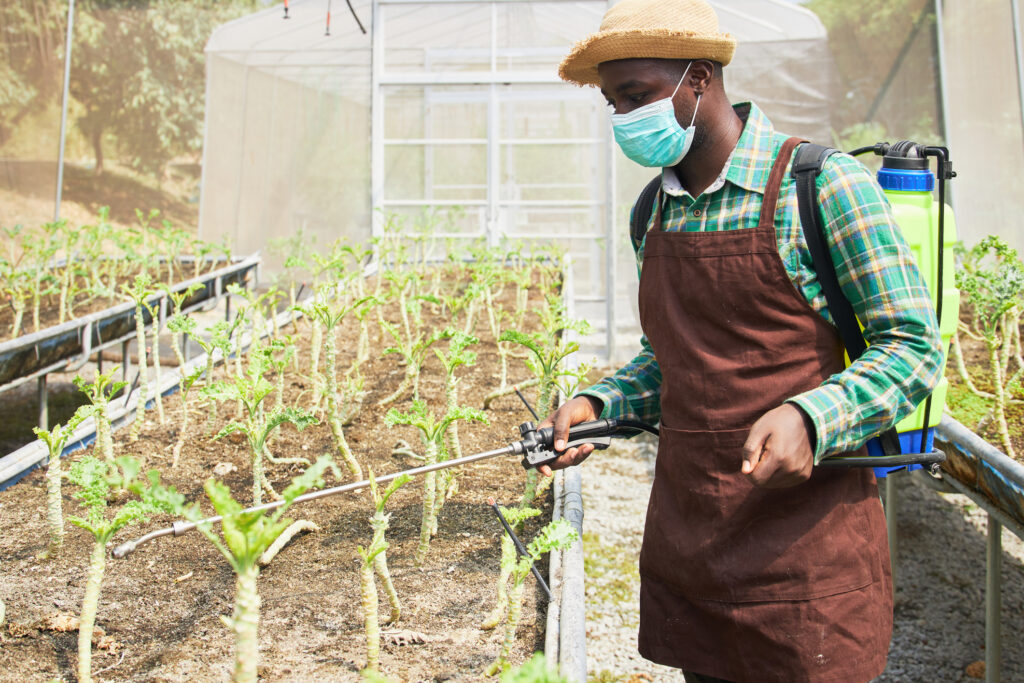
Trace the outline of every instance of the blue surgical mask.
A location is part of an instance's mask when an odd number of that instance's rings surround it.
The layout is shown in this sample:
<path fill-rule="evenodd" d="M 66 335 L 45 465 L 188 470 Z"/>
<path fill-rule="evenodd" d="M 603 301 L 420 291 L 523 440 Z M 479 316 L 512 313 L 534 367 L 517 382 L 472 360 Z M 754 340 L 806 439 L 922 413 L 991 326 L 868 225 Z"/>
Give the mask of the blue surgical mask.
<path fill-rule="evenodd" d="M 676 119 L 673 100 L 689 69 L 689 64 L 671 96 L 638 108 L 627 114 L 612 114 L 611 119 L 615 138 L 623 152 L 628 158 L 645 167 L 666 167 L 675 165 L 683 159 L 692 145 L 695 134 L 694 122 L 700 99 L 698 95 L 691 123 L 684 131 Z"/>

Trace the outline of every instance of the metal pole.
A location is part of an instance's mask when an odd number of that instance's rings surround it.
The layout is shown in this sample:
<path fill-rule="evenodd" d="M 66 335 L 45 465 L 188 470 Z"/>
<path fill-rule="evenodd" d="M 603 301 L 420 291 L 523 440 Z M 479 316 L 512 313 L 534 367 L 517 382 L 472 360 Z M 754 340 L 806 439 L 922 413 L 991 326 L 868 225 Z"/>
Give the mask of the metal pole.
<path fill-rule="evenodd" d="M 55 204 L 54 221 L 58 221 L 60 217 L 60 210 L 62 199 L 63 172 L 65 149 L 67 115 L 68 107 L 70 74 L 75 0 L 69 0 L 65 55 L 65 61 L 60 132 Z"/>
<path fill-rule="evenodd" d="M 947 74 L 945 54 L 943 0 L 934 0 L 936 21 L 935 25 L 936 35 L 937 59 L 938 65 L 941 108 L 942 133 L 948 148 L 956 150 L 949 122 L 949 115 L 950 111 L 947 85 L 949 81 Z M 955 209 L 956 205 L 955 197 L 957 192 L 955 183 L 949 183 L 947 200 L 950 206 Z"/>
<path fill-rule="evenodd" d="M 1020 22 L 1020 13 L 1018 0 L 1011 0 L 1012 25 L 1016 62 L 1017 81 L 1018 89 L 1018 100 L 1019 112 L 1023 130 L 1024 128 L 1024 46 L 1022 46 Z"/>
<path fill-rule="evenodd" d="M 985 644 L 986 648 L 985 669 L 985 683 L 999 683 L 1001 679 L 1001 546 L 1002 523 L 990 514 L 988 518 L 987 543 L 985 611 L 986 621 Z"/>
<path fill-rule="evenodd" d="M 892 577 L 893 585 L 896 581 L 896 564 L 898 547 L 897 540 L 898 505 L 898 492 L 896 478 L 896 473 L 890 473 L 885 478 L 885 490 L 886 494 L 885 511 Z"/>
<path fill-rule="evenodd" d="M 37 381 L 38 413 L 38 427 L 43 430 L 48 430 L 48 408 L 47 375 L 44 374 L 39 377 Z"/>

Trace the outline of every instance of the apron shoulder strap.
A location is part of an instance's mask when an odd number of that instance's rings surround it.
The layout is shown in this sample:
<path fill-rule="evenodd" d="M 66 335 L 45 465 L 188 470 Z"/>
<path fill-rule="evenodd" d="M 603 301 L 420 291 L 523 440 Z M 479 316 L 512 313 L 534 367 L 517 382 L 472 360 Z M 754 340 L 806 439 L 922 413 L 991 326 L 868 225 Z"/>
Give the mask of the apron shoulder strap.
<path fill-rule="evenodd" d="M 758 226 L 762 228 L 774 226 L 774 221 L 781 185 L 794 150 L 796 146 L 805 141 L 795 137 L 790 137 L 784 142 L 777 155 L 771 169 L 763 197 Z"/>

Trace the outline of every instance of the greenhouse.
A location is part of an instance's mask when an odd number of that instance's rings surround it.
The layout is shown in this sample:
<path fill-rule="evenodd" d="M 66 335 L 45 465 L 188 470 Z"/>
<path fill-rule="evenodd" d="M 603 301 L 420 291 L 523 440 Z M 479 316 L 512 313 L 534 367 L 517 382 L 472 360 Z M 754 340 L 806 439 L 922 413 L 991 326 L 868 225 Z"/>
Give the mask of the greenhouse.
<path fill-rule="evenodd" d="M 631 682 L 714 680 L 1024 681 L 1024 195 L 1014 187 L 1024 165 L 1024 22 L 1015 0 L 60 0 L 0 5 L 0 557 L 0 680 Z"/>

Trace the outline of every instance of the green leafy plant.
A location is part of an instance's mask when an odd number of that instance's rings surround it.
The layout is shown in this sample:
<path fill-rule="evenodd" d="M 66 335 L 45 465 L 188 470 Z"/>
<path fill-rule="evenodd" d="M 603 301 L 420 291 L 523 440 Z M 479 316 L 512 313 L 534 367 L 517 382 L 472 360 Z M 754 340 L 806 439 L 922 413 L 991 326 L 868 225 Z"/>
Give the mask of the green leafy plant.
<path fill-rule="evenodd" d="M 80 488 L 73 495 L 86 510 L 86 517 L 68 517 L 71 523 L 91 533 L 94 539 L 79 624 L 78 647 L 78 680 L 84 683 L 91 680 L 91 643 L 106 560 L 106 544 L 120 529 L 145 520 L 148 514 L 159 512 L 174 512 L 182 506 L 184 499 L 173 487 L 165 488 L 160 482 L 160 473 L 153 469 L 147 474 L 148 480 L 144 482 L 137 479 L 141 466 L 135 458 L 124 456 L 117 458 L 112 465 L 91 456 L 85 456 L 72 464 L 67 476 L 70 482 Z M 137 495 L 138 499 L 130 500 L 119 508 L 112 517 L 107 517 L 107 500 L 114 491 L 129 491 Z"/>
<path fill-rule="evenodd" d="M 412 388 L 414 400 L 418 399 L 418 389 L 420 373 L 427 354 L 433 344 L 442 339 L 449 338 L 454 332 L 449 328 L 435 330 L 429 336 L 419 332 L 410 337 L 404 336 L 398 328 L 387 321 L 382 321 L 382 328 L 397 344 L 384 350 L 383 355 L 398 354 L 406 366 L 402 381 L 392 394 L 378 401 L 377 406 L 385 406 L 403 397 Z"/>
<path fill-rule="evenodd" d="M 960 332 L 984 342 L 988 353 L 993 389 L 992 393 L 995 403 L 992 413 L 1002 445 L 1008 455 L 1015 457 L 1006 416 L 1006 407 L 1011 400 L 1013 389 L 1017 387 L 1024 372 L 1024 362 L 1021 358 L 1019 332 L 1022 294 L 1024 290 L 1024 266 L 1016 252 L 997 236 L 987 236 L 972 249 L 970 263 L 956 272 L 956 284 L 974 311 L 971 324 L 961 324 Z M 959 371 L 969 386 L 973 386 L 957 344 L 954 348 Z M 1015 374 L 1010 374 L 1011 358 L 1019 365 Z"/>
<path fill-rule="evenodd" d="M 388 547 L 385 537 L 389 524 L 389 515 L 384 512 L 386 504 L 391 495 L 411 479 L 408 475 L 402 475 L 393 480 L 383 492 L 379 492 L 372 470 L 369 474 L 370 489 L 375 508 L 370 522 L 374 533 L 368 547 L 358 546 L 357 551 L 360 562 L 360 572 L 362 603 L 367 652 L 367 660 L 366 669 L 379 670 L 380 637 L 377 588 L 375 577 L 380 577 L 390 604 L 390 617 L 386 623 L 395 623 L 400 619 L 401 605 L 387 566 L 386 551 Z"/>
<path fill-rule="evenodd" d="M 62 477 L 61 456 L 68 441 L 84 418 L 83 412 L 77 412 L 63 425 L 57 424 L 48 431 L 33 426 L 34 433 L 46 445 L 48 452 L 46 479 L 47 523 L 49 534 L 49 545 L 40 558 L 47 559 L 56 557 L 63 545 L 64 535 L 63 510 L 61 489 Z"/>
<path fill-rule="evenodd" d="M 204 489 L 217 514 L 222 517 L 221 535 L 216 534 L 209 523 L 198 524 L 198 528 L 226 559 L 236 574 L 236 585 L 234 610 L 231 618 L 222 617 L 222 621 L 233 631 L 235 639 L 235 663 L 233 680 L 237 683 L 256 683 L 259 662 L 258 639 L 260 600 L 257 583 L 259 574 L 259 558 L 292 522 L 283 516 L 298 497 L 307 491 L 324 485 L 323 474 L 332 465 L 329 456 L 321 456 L 316 462 L 294 480 L 282 491 L 283 504 L 274 510 L 247 511 L 232 497 L 229 488 L 212 478 L 205 482 Z M 197 505 L 192 505 L 184 513 L 186 518 L 199 523 L 203 517 Z"/>
<path fill-rule="evenodd" d="M 425 450 L 423 458 L 425 464 L 435 464 L 444 456 L 444 435 L 450 425 L 457 420 L 474 420 L 487 424 L 487 417 L 480 411 L 465 407 L 457 407 L 447 410 L 441 419 L 436 419 L 423 400 L 414 400 L 411 411 L 407 414 L 391 408 L 385 417 L 385 422 L 388 426 L 403 425 L 410 425 L 418 428 Z M 424 475 L 423 509 L 419 544 L 415 556 L 416 565 L 421 565 L 428 551 L 431 536 L 436 533 L 437 516 L 444 501 L 443 494 L 438 501 L 436 482 L 436 472 L 429 472 Z"/>
<path fill-rule="evenodd" d="M 340 412 L 336 364 L 337 364 L 337 349 L 336 344 L 337 328 L 349 313 L 360 308 L 370 300 L 364 297 L 350 304 L 338 306 L 327 303 L 313 303 L 300 307 L 301 311 L 323 328 L 325 357 L 324 390 L 327 400 L 327 419 L 331 429 L 337 451 L 343 461 L 352 473 L 358 478 L 362 478 L 362 470 L 350 449 L 344 435 L 343 420 Z M 351 388 L 356 386 L 350 383 L 346 386 Z"/>
<path fill-rule="evenodd" d="M 515 634 L 521 615 L 521 606 L 525 581 L 531 572 L 531 565 L 540 560 L 543 555 L 553 550 L 561 550 L 567 548 L 578 539 L 578 534 L 567 520 L 559 519 L 544 526 L 527 546 L 527 556 L 517 558 L 511 572 L 511 588 L 509 592 L 509 604 L 501 650 L 498 657 L 486 670 L 486 674 L 492 676 L 509 668 L 508 657 L 515 640 Z M 505 515 L 515 515 L 515 511 L 503 509 Z"/>
<path fill-rule="evenodd" d="M 473 365 L 476 360 L 476 354 L 468 350 L 469 346 L 478 343 L 478 339 L 463 332 L 457 331 L 452 333 L 446 353 L 435 348 L 435 353 L 441 362 L 445 372 L 445 386 L 446 410 L 450 412 L 458 407 L 458 390 L 459 378 L 455 375 L 459 367 Z M 439 491 L 445 501 L 449 500 L 457 491 L 457 477 L 454 468 L 439 471 Z M 459 424 L 455 420 L 446 431 L 445 444 L 448 457 L 457 459 L 462 457 L 462 453 L 458 430 Z"/>
<path fill-rule="evenodd" d="M 96 437 L 100 452 L 108 463 L 113 463 L 114 459 L 109 407 L 114 395 L 127 386 L 127 381 L 116 381 L 112 378 L 120 369 L 115 368 L 107 373 L 101 373 L 96 369 L 93 383 L 88 383 L 80 376 L 76 376 L 73 381 L 80 391 L 85 394 L 90 402 L 88 406 L 82 406 L 78 412 L 82 418 L 93 417 L 96 425 Z"/>
<path fill-rule="evenodd" d="M 139 392 L 135 419 L 132 424 L 129 436 L 131 442 L 137 441 L 143 424 L 146 407 L 149 397 L 149 385 L 147 367 L 146 345 L 147 339 L 145 328 L 144 308 L 152 315 L 153 311 L 149 301 L 156 294 L 156 290 L 152 287 L 152 279 L 146 272 L 136 276 L 132 285 L 121 285 L 121 291 L 124 296 L 135 304 L 135 316 L 139 387 Z"/>
<path fill-rule="evenodd" d="M 506 669 L 501 675 L 500 683 L 569 683 L 568 679 L 551 670 L 543 652 L 535 652 L 532 657 L 520 667 Z"/>
<path fill-rule="evenodd" d="M 218 382 L 203 389 L 203 393 L 216 400 L 223 401 L 232 400 L 242 402 L 245 418 L 243 422 L 231 421 L 214 437 L 219 439 L 236 432 L 242 432 L 246 437 L 250 448 L 253 464 L 253 505 L 260 505 L 264 488 L 272 497 L 278 497 L 264 472 L 263 457 L 268 450 L 267 441 L 272 431 L 286 423 L 290 423 L 300 430 L 318 422 L 315 417 L 301 410 L 290 407 L 279 407 L 267 412 L 263 404 L 265 399 L 273 390 L 273 385 L 262 376 L 267 369 L 265 356 L 253 353 L 249 371 L 246 375 L 232 375 L 229 381 Z M 291 462 L 307 462 L 297 457 Z"/>

